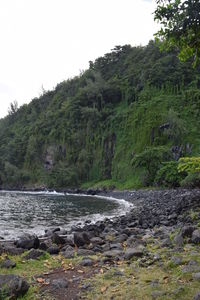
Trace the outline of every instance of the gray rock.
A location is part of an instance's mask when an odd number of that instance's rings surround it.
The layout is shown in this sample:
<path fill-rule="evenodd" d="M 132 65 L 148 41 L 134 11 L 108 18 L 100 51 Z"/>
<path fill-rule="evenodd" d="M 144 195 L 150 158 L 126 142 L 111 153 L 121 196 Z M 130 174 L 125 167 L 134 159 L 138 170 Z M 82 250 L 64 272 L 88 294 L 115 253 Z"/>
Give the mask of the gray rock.
<path fill-rule="evenodd" d="M 66 250 L 69 251 L 74 251 L 74 247 L 73 247 L 69 245 L 64 245 L 66 246 L 62 247 L 61 252 L 65 252 Z"/>
<path fill-rule="evenodd" d="M 80 263 L 81 266 L 92 266 L 94 261 L 90 258 L 86 257 L 85 258 L 84 257 Z"/>
<path fill-rule="evenodd" d="M 102 251 L 105 252 L 110 250 L 110 244 L 108 243 L 104 244 L 102 247 Z"/>
<path fill-rule="evenodd" d="M 116 243 L 122 243 L 128 239 L 128 235 L 126 234 L 122 234 L 118 236 L 114 239 L 115 244 Z"/>
<path fill-rule="evenodd" d="M 172 246 L 172 242 L 170 238 L 169 237 L 165 239 L 164 239 L 161 244 L 162 247 L 171 247 Z"/>
<path fill-rule="evenodd" d="M 124 276 L 124 273 L 118 270 L 116 270 L 115 272 L 114 270 L 113 276 Z"/>
<path fill-rule="evenodd" d="M 95 255 L 95 252 L 91 250 L 85 249 L 78 249 L 77 251 L 77 255 L 80 256 L 86 256 Z"/>
<path fill-rule="evenodd" d="M 85 232 L 75 232 L 74 235 L 74 244 L 78 247 L 86 245 L 84 244 L 89 244 L 90 242 L 89 235 Z"/>
<path fill-rule="evenodd" d="M 1 268 L 5 268 L 9 269 L 10 268 L 14 268 L 16 265 L 17 264 L 13 261 L 9 259 L 5 259 L 5 260 L 1 262 L 0 266 Z"/>
<path fill-rule="evenodd" d="M 196 293 L 193 299 L 194 300 L 200 300 L 200 291 Z"/>
<path fill-rule="evenodd" d="M 111 243 L 110 245 L 110 249 L 113 250 L 114 249 L 123 251 L 123 248 L 121 244 L 119 243 Z"/>
<path fill-rule="evenodd" d="M 195 244 L 198 243 L 200 243 L 200 229 L 197 229 L 193 231 L 192 236 L 192 240 L 191 238 L 193 244 L 194 242 Z"/>
<path fill-rule="evenodd" d="M 191 237 L 193 232 L 195 229 L 195 227 L 193 226 L 184 226 L 181 230 L 180 234 L 181 234 L 183 238 L 186 237 Z"/>
<path fill-rule="evenodd" d="M 144 250 L 140 248 L 128 248 L 127 250 L 126 248 L 125 255 L 125 259 L 128 260 L 129 260 L 134 257 L 142 257 L 144 254 Z"/>
<path fill-rule="evenodd" d="M 63 289 L 68 288 L 68 282 L 67 280 L 63 278 L 64 279 L 54 279 L 51 281 L 51 285 L 52 285 L 54 289 Z"/>
<path fill-rule="evenodd" d="M 37 249 L 33 249 L 31 250 L 30 250 L 28 254 L 25 256 L 24 255 L 24 259 L 28 260 L 32 259 L 36 259 L 40 257 L 44 254 L 44 252 Z"/>
<path fill-rule="evenodd" d="M 0 299 L 6 299 L 8 296 L 10 300 L 11 299 L 16 299 L 21 296 L 25 295 L 29 288 L 29 285 L 26 280 L 21 277 L 17 275 L 10 274 L 8 275 L 0 275 Z"/>
<path fill-rule="evenodd" d="M 174 256 L 171 258 L 171 262 L 175 265 L 181 265 L 183 261 L 183 258 L 179 256 Z"/>
<path fill-rule="evenodd" d="M 179 233 L 175 236 L 174 241 L 175 245 L 179 247 L 182 247 L 184 243 L 184 240 L 181 234 Z"/>
<path fill-rule="evenodd" d="M 104 244 L 103 238 L 102 240 L 100 237 L 94 237 L 90 239 L 90 242 L 93 244 L 101 245 Z"/>
<path fill-rule="evenodd" d="M 193 273 L 192 275 L 193 279 L 198 280 L 200 280 L 200 272 L 196 273 Z"/>
<path fill-rule="evenodd" d="M 182 268 L 182 272 L 184 273 L 199 272 L 200 272 L 200 266 L 196 265 L 191 265 L 189 264 L 187 265 Z"/>
<path fill-rule="evenodd" d="M 62 253 L 63 256 L 68 259 L 73 258 L 74 258 L 75 253 L 74 250 L 69 250 L 71 249 L 67 250 L 66 250 L 63 252 Z"/>
<path fill-rule="evenodd" d="M 47 249 L 47 252 L 52 255 L 55 255 L 59 253 L 59 247 L 57 245 L 53 245 L 51 246 Z"/>
<path fill-rule="evenodd" d="M 48 247 L 45 242 L 41 242 L 39 248 L 41 250 L 45 251 L 49 248 Z"/>
<path fill-rule="evenodd" d="M 9 246 L 5 245 L 4 248 L 4 252 L 11 255 L 20 255 L 25 252 L 25 249 L 13 247 L 14 246 Z"/>
<path fill-rule="evenodd" d="M 65 244 L 65 239 L 59 236 L 57 233 L 53 233 L 52 237 L 51 238 L 51 239 L 54 244 L 61 245 Z"/>
<path fill-rule="evenodd" d="M 0 254 L 1 256 L 4 252 L 4 249 L 0 244 Z"/>
<path fill-rule="evenodd" d="M 159 298 L 165 295 L 165 292 L 161 291 L 153 291 L 152 294 L 152 298 L 155 299 Z"/>
<path fill-rule="evenodd" d="M 37 236 L 35 235 L 25 234 L 27 235 L 23 235 L 20 239 L 15 242 L 15 243 L 17 247 L 17 248 L 21 248 L 29 250 L 33 248 L 35 249 L 39 248 L 40 242 Z"/>
<path fill-rule="evenodd" d="M 81 287 L 81 289 L 85 290 L 90 288 L 91 287 L 91 283 L 85 283 L 87 284 L 83 284 Z"/>
<path fill-rule="evenodd" d="M 113 249 L 115 250 L 105 251 L 103 254 L 103 255 L 110 258 L 119 257 L 123 255 L 123 251 L 119 250 L 117 250 Z"/>
<path fill-rule="evenodd" d="M 45 229 L 45 236 L 52 236 L 52 234 L 59 231 L 60 233 L 60 229 L 58 226 L 57 228 L 49 229 Z"/>

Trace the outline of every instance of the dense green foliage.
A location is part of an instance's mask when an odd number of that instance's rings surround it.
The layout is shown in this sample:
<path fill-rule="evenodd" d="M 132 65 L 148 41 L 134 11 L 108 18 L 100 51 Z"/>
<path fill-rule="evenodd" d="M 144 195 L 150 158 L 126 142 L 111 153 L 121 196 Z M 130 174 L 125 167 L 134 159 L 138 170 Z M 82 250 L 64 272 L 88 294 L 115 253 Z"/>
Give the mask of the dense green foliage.
<path fill-rule="evenodd" d="M 155 12 L 155 20 L 159 21 L 161 25 L 161 29 L 156 34 L 157 38 L 163 41 L 162 47 L 165 49 L 169 49 L 175 46 L 179 49 L 179 57 L 181 60 L 185 60 L 193 56 L 194 64 L 196 65 L 200 58 L 200 4 L 199 0 L 157 0 L 157 8 Z"/>
<path fill-rule="evenodd" d="M 111 52 L 91 62 L 89 69 L 74 78 L 61 83 L 52 91 L 45 92 L 38 98 L 33 99 L 31 103 L 19 108 L 0 121 L 0 185 L 5 186 L 37 186 L 62 187 L 83 185 L 88 186 L 102 183 L 128 188 L 152 184 L 159 169 L 163 167 L 163 163 L 172 160 L 178 160 L 181 156 L 200 155 L 200 90 L 199 69 L 193 69 L 190 62 L 181 63 L 177 58 L 176 52 L 172 51 L 167 53 L 161 52 L 157 44 L 152 41 L 145 47 L 117 46 Z"/>
<path fill-rule="evenodd" d="M 157 186 L 172 187 L 178 187 L 185 176 L 185 173 L 183 172 L 178 172 L 178 162 L 176 161 L 171 161 L 163 163 L 163 165 L 158 171 L 155 177 L 155 183 Z"/>
<path fill-rule="evenodd" d="M 179 173 L 184 172 L 188 175 L 180 182 L 182 186 L 187 187 L 193 188 L 194 187 L 200 187 L 200 157 L 183 157 L 179 159 L 178 164 L 178 169 Z"/>
<path fill-rule="evenodd" d="M 179 162 L 178 169 L 180 172 L 184 171 L 188 173 L 191 173 L 200 172 L 200 157 L 183 157 L 179 159 Z"/>

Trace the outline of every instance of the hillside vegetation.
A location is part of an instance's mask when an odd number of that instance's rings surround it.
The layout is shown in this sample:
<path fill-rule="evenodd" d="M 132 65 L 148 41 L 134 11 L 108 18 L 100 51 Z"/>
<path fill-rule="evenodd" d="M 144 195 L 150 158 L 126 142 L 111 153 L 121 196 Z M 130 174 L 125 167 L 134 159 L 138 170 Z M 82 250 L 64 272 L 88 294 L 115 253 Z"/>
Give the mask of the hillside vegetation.
<path fill-rule="evenodd" d="M 146 47 L 117 46 L 110 52 L 90 63 L 90 68 L 76 77 L 58 84 L 54 90 L 45 92 L 38 98 L 33 99 L 31 103 L 10 111 L 9 115 L 0 121 L 0 186 L 5 187 L 40 186 L 49 187 L 66 187 L 115 186 L 119 188 L 127 188 L 157 185 L 177 186 L 186 178 L 187 173 L 177 173 L 177 162 L 180 157 L 187 156 L 198 156 L 200 152 L 200 90 L 199 67 L 193 68 L 190 61 L 184 63 L 179 61 L 175 51 L 161 53 L 158 46 L 151 40 Z"/>

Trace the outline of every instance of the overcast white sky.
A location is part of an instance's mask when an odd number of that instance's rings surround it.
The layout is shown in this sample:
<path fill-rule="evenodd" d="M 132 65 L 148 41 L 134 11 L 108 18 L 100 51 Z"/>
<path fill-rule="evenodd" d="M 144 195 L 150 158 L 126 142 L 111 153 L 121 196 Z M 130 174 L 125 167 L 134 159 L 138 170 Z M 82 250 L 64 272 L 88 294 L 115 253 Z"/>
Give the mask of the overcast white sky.
<path fill-rule="evenodd" d="M 88 62 L 108 52 L 116 45 L 132 44 L 132 46 L 141 45 L 146 45 L 158 28 L 153 19 L 153 12 L 155 8 L 155 0 L 0 0 L 0 117 L 6 116 L 10 101 L 18 100 L 19 105 L 30 102 L 34 97 L 38 97 L 43 86 L 45 90 L 49 90 L 53 88 L 60 82 L 79 74 L 81 70 L 85 70 L 88 66 Z"/>

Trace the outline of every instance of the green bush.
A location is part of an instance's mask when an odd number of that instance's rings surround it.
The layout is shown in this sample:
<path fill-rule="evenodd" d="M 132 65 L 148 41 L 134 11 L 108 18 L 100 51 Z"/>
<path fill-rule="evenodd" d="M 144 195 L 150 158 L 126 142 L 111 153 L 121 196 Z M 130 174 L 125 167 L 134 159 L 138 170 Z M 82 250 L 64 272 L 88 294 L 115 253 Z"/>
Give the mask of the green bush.
<path fill-rule="evenodd" d="M 178 169 L 181 173 L 181 171 L 186 171 L 188 173 L 200 173 L 200 157 L 183 157 L 179 159 Z"/>
<path fill-rule="evenodd" d="M 154 184 L 157 185 L 167 187 L 179 187 L 181 181 L 185 176 L 184 172 L 178 172 L 178 162 L 176 161 L 171 161 L 169 162 L 163 163 L 163 165 L 157 173 L 155 179 Z"/>
<path fill-rule="evenodd" d="M 136 168 L 144 168 L 144 175 L 142 179 L 143 184 L 148 186 L 154 182 L 154 179 L 157 172 L 160 168 L 162 164 L 163 161 L 167 161 L 170 157 L 170 153 L 168 149 L 164 147 L 153 147 L 151 148 L 149 147 L 139 154 L 134 156 L 132 160 L 132 165 Z"/>
<path fill-rule="evenodd" d="M 195 172 L 197 173 L 192 173 L 188 174 L 186 178 L 181 181 L 181 186 L 187 188 L 192 188 L 199 187 L 200 189 L 200 173 L 199 173 Z"/>
<path fill-rule="evenodd" d="M 188 174 L 186 178 L 185 179 L 181 181 L 181 186 L 184 187 L 191 188 L 200 187 L 200 157 L 182 157 L 184 158 L 180 158 L 178 162 L 178 171 L 181 172 L 185 172 Z"/>

